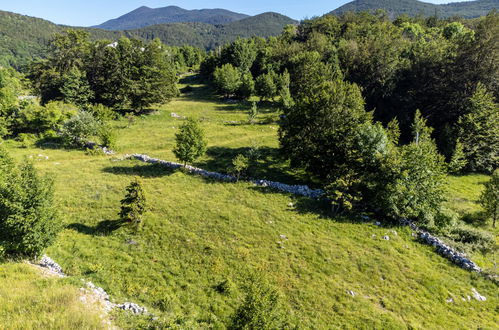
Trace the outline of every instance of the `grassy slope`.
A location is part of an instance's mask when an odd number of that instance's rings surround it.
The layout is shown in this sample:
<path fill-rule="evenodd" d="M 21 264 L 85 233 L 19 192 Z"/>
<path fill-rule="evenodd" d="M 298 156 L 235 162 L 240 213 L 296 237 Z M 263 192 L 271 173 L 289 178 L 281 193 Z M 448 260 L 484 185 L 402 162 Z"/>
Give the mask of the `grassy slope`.
<path fill-rule="evenodd" d="M 11 143 L 10 149 L 18 157 L 32 154 L 39 169 L 55 176 L 57 195 L 68 227 L 48 253 L 70 274 L 86 278 L 103 287 L 119 301 L 130 300 L 147 306 L 163 319 L 174 322 L 184 328 L 223 326 L 243 296 L 242 287 L 248 273 L 263 273 L 283 294 L 284 300 L 303 328 L 406 328 L 468 328 L 475 327 L 494 328 L 499 323 L 497 286 L 479 276 L 459 269 L 434 253 L 431 248 L 417 243 L 407 228 L 380 228 L 371 224 L 327 217 L 316 202 L 254 187 L 246 183 L 220 183 L 132 161 L 122 161 L 102 156 L 90 156 L 78 151 L 20 149 Z M 160 113 L 139 119 L 130 129 L 120 129 L 120 152 L 139 152 L 174 160 L 171 151 L 175 129 L 182 121 L 170 116 L 170 112 L 203 118 L 211 150 L 223 157 L 232 154 L 256 142 L 265 147 L 275 170 L 260 173 L 272 177 L 286 165 L 278 165 L 273 156 L 277 143 L 275 125 L 228 125 L 223 122 L 244 120 L 246 116 L 239 106 L 222 103 L 210 98 L 204 89 L 197 89 L 192 96 L 181 98 L 162 108 Z M 149 199 L 150 209 L 143 230 L 135 235 L 117 223 L 117 213 L 125 186 L 135 176 L 141 176 Z M 236 284 L 236 291 L 229 296 L 219 294 L 213 287 L 227 278 Z M 471 295 L 472 286 L 488 298 L 486 302 L 462 301 L 461 297 Z M 213 153 L 199 163 L 215 169 L 225 166 L 225 161 L 213 161 Z M 298 180 L 288 171 L 281 178 L 288 181 Z M 391 241 L 382 240 L 382 235 L 390 235 Z M 357 292 L 355 297 L 348 295 L 347 290 Z M 453 298 L 455 303 L 446 303 L 447 298 Z M 37 154 L 49 155 L 47 160 Z M 138 244 L 129 244 L 131 238 Z M 287 206 L 292 201 L 296 207 Z"/>
<path fill-rule="evenodd" d="M 96 310 L 83 305 L 79 299 L 80 295 L 77 286 L 71 284 L 67 279 L 51 278 L 40 278 L 40 271 L 29 265 L 9 263 L 0 265 L 0 329 L 99 329 L 105 327 Z"/>

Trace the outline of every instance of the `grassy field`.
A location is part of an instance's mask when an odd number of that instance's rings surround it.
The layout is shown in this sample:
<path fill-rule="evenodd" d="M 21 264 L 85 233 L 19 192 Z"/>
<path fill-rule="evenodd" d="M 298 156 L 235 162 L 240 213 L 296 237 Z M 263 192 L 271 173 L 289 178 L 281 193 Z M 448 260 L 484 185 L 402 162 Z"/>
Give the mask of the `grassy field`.
<path fill-rule="evenodd" d="M 86 306 L 80 300 L 79 290 L 71 280 L 41 276 L 41 271 L 28 264 L 7 263 L 0 265 L 0 308 L 0 329 L 105 329 L 106 325 L 101 317 L 97 306 Z"/>
<path fill-rule="evenodd" d="M 76 279 L 85 278 L 106 289 L 117 302 L 132 301 L 148 307 L 164 326 L 193 329 L 223 328 L 244 297 L 249 274 L 260 274 L 277 288 L 292 321 L 301 328 L 433 328 L 496 328 L 499 321 L 499 295 L 496 285 L 478 275 L 461 270 L 416 241 L 407 227 L 380 227 L 354 219 L 331 218 L 319 202 L 258 188 L 248 183 L 220 183 L 187 174 L 129 160 L 56 149 L 21 148 L 11 141 L 7 146 L 15 157 L 31 156 L 39 170 L 55 177 L 57 198 L 66 227 L 55 245 L 46 252 Z M 210 91 L 188 80 L 195 90 L 146 116 L 140 117 L 128 129 L 126 120 L 117 121 L 119 153 L 142 153 L 173 161 L 174 133 L 183 120 L 171 116 L 171 112 L 202 119 L 209 144 L 208 154 L 196 164 L 208 169 L 224 171 L 234 155 L 259 145 L 263 156 L 261 164 L 254 169 L 255 176 L 289 182 L 302 182 L 299 173 L 295 173 L 278 157 L 277 125 L 270 122 L 276 115 L 265 109 L 259 118 L 270 123 L 258 125 L 245 125 L 247 105 L 227 104 L 211 96 Z M 142 229 L 136 234 L 120 222 L 117 215 L 125 186 L 135 177 L 140 177 L 148 198 L 149 210 Z M 123 328 L 136 328 L 144 320 L 121 315 L 114 321 Z M 222 294 L 217 288 L 224 280 L 234 284 L 231 294 Z M 474 288 L 488 299 L 482 303 L 471 297 Z M 16 284 L 19 280 L 9 271 L 5 277 Z M 75 284 L 69 284 L 68 292 L 75 292 Z"/>

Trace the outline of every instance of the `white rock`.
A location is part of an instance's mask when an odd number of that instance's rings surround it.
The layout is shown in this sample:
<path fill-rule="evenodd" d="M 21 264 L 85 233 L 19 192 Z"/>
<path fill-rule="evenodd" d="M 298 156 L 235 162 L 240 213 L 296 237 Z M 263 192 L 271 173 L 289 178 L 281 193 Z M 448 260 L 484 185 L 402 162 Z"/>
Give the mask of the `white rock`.
<path fill-rule="evenodd" d="M 477 300 L 480 301 L 485 301 L 487 300 L 485 296 L 480 295 L 476 289 L 474 288 L 472 288 L 473 297 Z"/>

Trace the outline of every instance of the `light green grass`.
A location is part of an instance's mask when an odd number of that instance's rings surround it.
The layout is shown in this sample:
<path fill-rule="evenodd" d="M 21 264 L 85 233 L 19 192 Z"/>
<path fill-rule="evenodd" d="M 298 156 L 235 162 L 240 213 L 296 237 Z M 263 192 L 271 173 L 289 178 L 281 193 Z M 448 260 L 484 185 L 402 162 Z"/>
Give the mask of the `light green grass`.
<path fill-rule="evenodd" d="M 291 316 L 301 328 L 378 328 L 382 329 L 419 328 L 496 328 L 499 321 L 499 297 L 496 285 L 480 276 L 460 269 L 436 254 L 433 249 L 414 240 L 409 229 L 404 227 L 383 228 L 349 219 L 331 218 L 318 202 L 256 187 L 248 183 L 222 183 L 130 160 L 120 161 L 113 157 L 89 156 L 79 151 L 20 149 L 12 142 L 9 150 L 19 158 L 26 155 L 33 155 L 38 169 L 55 177 L 56 195 L 66 227 L 55 245 L 46 251 L 71 275 L 90 280 L 107 290 L 117 301 L 132 301 L 146 306 L 166 324 L 174 324 L 181 328 L 223 328 L 244 296 L 243 288 L 248 274 L 261 273 L 280 291 Z M 216 155 L 208 155 L 197 163 L 211 169 L 224 170 L 233 155 L 257 141 L 268 152 L 257 173 L 290 182 L 301 180 L 277 156 L 277 125 L 226 125 L 226 121 L 246 120 L 245 108 L 216 101 L 201 88 L 192 95 L 178 99 L 160 109 L 160 113 L 141 118 L 129 129 L 119 128 L 119 146 L 122 153 L 143 153 L 174 161 L 172 153 L 175 129 L 183 121 L 170 117 L 171 112 L 186 116 L 204 117 L 203 126 L 206 130 L 210 148 L 218 148 Z M 119 202 L 126 186 L 135 175 L 141 177 L 150 207 L 142 229 L 136 234 L 118 223 Z M 227 279 L 235 283 L 236 291 L 229 296 L 218 293 L 215 286 Z M 485 302 L 461 300 L 470 295 L 473 287 L 488 298 Z M 122 327 L 135 328 L 138 324 L 126 322 L 120 318 Z M 125 127 L 125 121 L 120 121 L 116 127 Z M 391 236 L 389 242 L 382 239 L 383 235 Z M 355 292 L 355 297 L 348 295 L 347 290 Z M 47 160 L 37 154 L 50 156 Z"/>
<path fill-rule="evenodd" d="M 77 286 L 64 279 L 43 277 L 39 270 L 30 265 L 24 264 L 10 263 L 0 265 L 0 329 L 106 329 L 105 325 L 99 314 L 101 313 L 96 306 L 86 306 L 80 300 L 80 294 Z"/>

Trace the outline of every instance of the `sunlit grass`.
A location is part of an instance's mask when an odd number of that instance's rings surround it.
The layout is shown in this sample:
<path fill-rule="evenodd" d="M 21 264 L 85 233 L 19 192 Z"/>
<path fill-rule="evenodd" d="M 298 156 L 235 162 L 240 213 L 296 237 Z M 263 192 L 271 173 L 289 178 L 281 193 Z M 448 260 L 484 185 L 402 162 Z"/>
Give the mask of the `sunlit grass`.
<path fill-rule="evenodd" d="M 386 228 L 352 219 L 332 218 L 325 207 L 318 202 L 256 187 L 248 183 L 220 183 L 183 173 L 116 157 L 90 156 L 81 151 L 22 149 L 10 142 L 9 149 L 17 158 L 32 155 L 38 169 L 55 177 L 57 199 L 66 228 L 48 254 L 60 263 L 69 275 L 90 280 L 106 289 L 118 301 L 133 301 L 146 306 L 166 324 L 175 324 L 181 328 L 222 328 L 243 298 L 247 274 L 262 273 L 280 292 L 292 318 L 303 328 L 495 328 L 499 321 L 499 297 L 496 285 L 480 276 L 460 269 L 416 241 L 409 229 L 400 227 Z M 298 176 L 278 159 L 277 124 L 253 125 L 228 123 L 246 121 L 246 105 L 228 104 L 213 97 L 199 85 L 192 83 L 196 91 L 160 108 L 159 113 L 141 117 L 127 129 L 125 118 L 116 124 L 119 135 L 118 145 L 121 153 L 143 153 L 173 161 L 174 133 L 183 120 L 171 117 L 170 113 L 201 118 L 212 153 L 200 160 L 197 165 L 221 171 L 225 170 L 235 153 L 257 144 L 268 152 L 256 173 L 286 181 L 301 181 Z M 142 229 L 137 233 L 118 223 L 119 203 L 126 185 L 136 176 L 141 178 L 150 205 Z M 236 284 L 232 295 L 221 294 L 214 288 L 227 278 Z M 467 299 L 473 287 L 488 298 L 485 302 Z M 119 322 L 122 327 L 136 328 L 133 319 Z M 269 114 L 260 114 L 261 121 Z M 389 241 L 381 239 L 386 235 L 390 237 Z M 347 292 L 355 291 L 355 298 Z"/>

